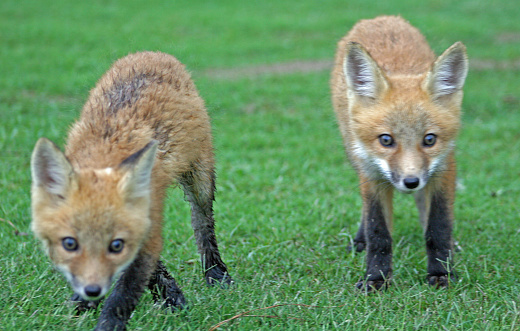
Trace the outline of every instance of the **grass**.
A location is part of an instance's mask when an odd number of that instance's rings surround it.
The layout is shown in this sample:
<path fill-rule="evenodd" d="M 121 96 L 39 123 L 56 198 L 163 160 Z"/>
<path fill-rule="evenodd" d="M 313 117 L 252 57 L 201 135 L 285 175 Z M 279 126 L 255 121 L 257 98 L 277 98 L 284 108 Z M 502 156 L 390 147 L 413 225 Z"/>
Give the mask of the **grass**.
<path fill-rule="evenodd" d="M 218 164 L 217 201 L 215 207 L 218 238 L 222 254 L 237 284 L 229 290 L 205 287 L 189 221 L 189 209 L 179 190 L 171 190 L 166 211 L 164 261 L 181 285 L 191 308 L 173 315 L 153 306 L 149 293 L 143 297 L 129 324 L 130 329 L 201 330 L 246 311 L 282 304 L 292 304 L 255 311 L 223 324 L 223 329 L 381 329 L 516 330 L 520 324 L 520 295 L 518 257 L 520 198 L 519 70 L 470 70 L 465 89 L 463 128 L 458 141 L 459 178 L 463 186 L 457 193 L 455 237 L 463 249 L 454 256 L 461 280 L 448 290 L 435 290 L 425 285 L 426 256 L 417 213 L 409 196 L 396 196 L 394 235 L 394 285 L 386 292 L 364 297 L 352 286 L 364 272 L 364 256 L 347 253 L 345 247 L 356 233 L 361 204 L 355 173 L 346 161 L 330 103 L 327 71 L 278 75 L 269 73 L 249 77 L 219 78 L 205 74 L 208 69 L 245 67 L 302 60 L 332 60 L 336 42 L 357 20 L 383 14 L 401 14 L 422 31 L 438 54 L 458 39 L 466 44 L 471 59 L 511 61 L 520 59 L 520 9 L 513 1 L 439 0 L 426 1 L 394 0 L 369 4 L 365 1 L 265 1 L 261 2 L 225 1 L 104 1 L 72 2 L 60 0 L 0 1 L 0 151 L 0 244 L 0 329 L 84 329 L 94 327 L 98 311 L 75 317 L 66 302 L 72 292 L 63 277 L 54 270 L 30 230 L 30 154 L 38 137 L 46 136 L 63 146 L 68 128 L 77 116 L 90 88 L 115 59 L 137 50 L 159 50 L 176 55 L 191 71 L 212 118 Z"/>

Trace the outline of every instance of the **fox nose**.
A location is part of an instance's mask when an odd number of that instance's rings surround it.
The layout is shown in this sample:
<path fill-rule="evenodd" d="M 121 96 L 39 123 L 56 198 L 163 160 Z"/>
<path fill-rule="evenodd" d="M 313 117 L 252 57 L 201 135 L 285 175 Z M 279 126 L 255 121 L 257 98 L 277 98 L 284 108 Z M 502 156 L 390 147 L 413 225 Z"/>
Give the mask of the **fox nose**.
<path fill-rule="evenodd" d="M 100 286 L 96 284 L 92 284 L 88 285 L 84 288 L 85 294 L 89 297 L 98 297 L 101 293 L 102 290 Z"/>
<path fill-rule="evenodd" d="M 410 189 L 414 189 L 418 187 L 420 182 L 419 178 L 417 177 L 406 177 L 403 181 L 404 184 L 406 188 Z"/>

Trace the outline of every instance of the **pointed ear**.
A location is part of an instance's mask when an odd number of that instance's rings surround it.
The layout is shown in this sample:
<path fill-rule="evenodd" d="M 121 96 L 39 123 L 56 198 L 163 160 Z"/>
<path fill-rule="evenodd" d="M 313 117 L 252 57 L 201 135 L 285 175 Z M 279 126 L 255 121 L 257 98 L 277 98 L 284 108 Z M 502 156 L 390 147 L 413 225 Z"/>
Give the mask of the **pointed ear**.
<path fill-rule="evenodd" d="M 52 142 L 45 138 L 40 138 L 37 143 L 32 154 L 31 162 L 32 184 L 33 190 L 42 189 L 49 194 L 59 198 L 64 199 L 70 186 L 74 171 L 72 166 L 61 150 Z"/>
<path fill-rule="evenodd" d="M 452 95 L 456 92 L 461 91 L 465 82 L 468 70 L 468 61 L 465 47 L 461 42 L 457 42 L 447 49 L 434 63 L 424 82 L 423 88 L 431 95 L 434 100 L 438 100 L 443 97 Z"/>
<path fill-rule="evenodd" d="M 388 84 L 378 65 L 361 45 L 355 42 L 351 42 L 347 45 L 346 56 L 344 63 L 344 74 L 346 79 L 348 91 L 358 97 L 365 99 L 365 101 L 373 101 L 379 98 L 388 87 Z"/>
<path fill-rule="evenodd" d="M 119 167 L 122 170 L 126 172 L 120 184 L 120 189 L 128 203 L 136 199 L 150 197 L 151 175 L 154 164 L 157 149 L 159 141 L 153 140 L 140 150 L 130 156 L 121 163 Z"/>

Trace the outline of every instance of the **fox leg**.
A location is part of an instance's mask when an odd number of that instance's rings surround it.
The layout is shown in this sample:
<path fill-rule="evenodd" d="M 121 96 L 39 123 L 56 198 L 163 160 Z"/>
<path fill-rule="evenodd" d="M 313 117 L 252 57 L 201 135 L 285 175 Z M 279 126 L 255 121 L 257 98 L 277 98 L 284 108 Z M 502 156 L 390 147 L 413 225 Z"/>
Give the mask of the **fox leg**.
<path fill-rule="evenodd" d="M 368 185 L 361 188 L 363 199 L 363 221 L 364 235 L 366 242 L 366 265 L 367 263 L 365 278 L 355 285 L 359 288 L 368 291 L 383 289 L 388 285 L 392 274 L 392 239 L 390 231 L 391 227 L 392 198 L 393 194 L 392 188 L 388 187 L 384 188 L 373 187 Z"/>
<path fill-rule="evenodd" d="M 162 261 L 158 261 L 157 266 L 154 273 L 150 279 L 148 286 L 156 303 L 162 303 L 165 307 L 169 307 L 172 310 L 183 307 L 186 305 L 185 297 L 173 278 L 169 273 Z"/>
<path fill-rule="evenodd" d="M 428 258 L 427 277 L 427 282 L 431 285 L 438 287 L 448 287 L 450 279 L 455 281 L 456 275 L 452 269 L 453 263 L 451 253 L 453 252 L 452 247 L 453 209 L 455 186 L 455 174 L 454 163 L 450 162 L 453 168 L 452 171 L 446 171 L 444 176 L 440 178 L 441 182 L 440 188 L 428 193 L 426 200 L 428 205 L 426 209 L 428 215 L 424 233 Z"/>
<path fill-rule="evenodd" d="M 139 253 L 135 260 L 131 264 L 122 274 L 115 286 L 112 292 L 106 300 L 96 326 L 95 330 L 126 330 L 125 325 L 136 306 L 147 285 L 151 275 L 157 264 L 157 258 L 149 254 Z"/>
<path fill-rule="evenodd" d="M 426 245 L 428 260 L 428 273 L 427 280 L 429 284 L 438 287 L 448 287 L 449 278 L 455 281 L 455 273 L 451 269 L 453 261 L 451 256 L 452 248 L 452 220 L 450 216 L 450 203 L 447 198 L 443 196 L 443 194 L 438 192 L 432 196 L 431 205 L 428 221 L 425 233 Z"/>
<path fill-rule="evenodd" d="M 213 206 L 215 186 L 215 176 L 213 166 L 204 166 L 198 161 L 192 168 L 190 172 L 183 174 L 179 182 L 182 185 L 185 195 L 191 206 L 192 221 L 191 222 L 202 263 L 205 273 L 206 282 L 211 286 L 216 282 L 230 284 L 232 280 L 228 273 L 226 266 L 222 260 L 219 252 L 214 228 L 215 222 L 213 216 Z"/>

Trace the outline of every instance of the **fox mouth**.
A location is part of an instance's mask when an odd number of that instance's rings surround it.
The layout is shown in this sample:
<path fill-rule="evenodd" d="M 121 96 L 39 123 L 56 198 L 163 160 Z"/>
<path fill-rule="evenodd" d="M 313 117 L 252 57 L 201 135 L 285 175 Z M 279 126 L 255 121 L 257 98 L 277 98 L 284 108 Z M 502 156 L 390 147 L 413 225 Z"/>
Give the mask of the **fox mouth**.
<path fill-rule="evenodd" d="M 108 282 L 109 286 L 96 283 L 91 283 L 86 285 L 78 281 L 77 277 L 72 276 L 71 284 L 75 293 L 83 299 L 87 301 L 95 301 L 99 300 L 105 296 L 112 282 L 112 278 L 110 278 Z"/>
<path fill-rule="evenodd" d="M 420 190 L 423 187 L 414 189 L 403 188 L 399 185 L 396 185 L 394 182 L 393 185 L 400 193 L 409 194 L 411 194 Z"/>

